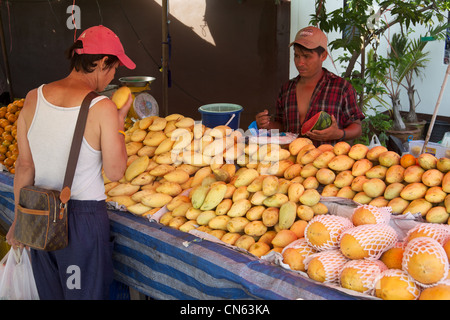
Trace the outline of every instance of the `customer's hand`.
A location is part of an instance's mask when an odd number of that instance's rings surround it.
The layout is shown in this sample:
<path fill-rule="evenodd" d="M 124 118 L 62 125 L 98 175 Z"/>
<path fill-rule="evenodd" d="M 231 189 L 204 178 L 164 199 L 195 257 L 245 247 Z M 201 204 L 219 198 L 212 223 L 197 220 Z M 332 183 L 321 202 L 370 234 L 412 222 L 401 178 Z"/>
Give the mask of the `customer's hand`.
<path fill-rule="evenodd" d="M 15 241 L 14 234 L 15 223 L 13 223 L 6 235 L 6 242 L 13 247 L 13 249 L 19 248 L 23 248 L 24 246 L 24 245 L 16 240 Z"/>
<path fill-rule="evenodd" d="M 133 98 L 132 94 L 130 94 L 127 101 L 121 109 L 118 109 L 119 116 L 121 119 L 125 119 L 126 118 L 131 107 L 133 102 Z"/>

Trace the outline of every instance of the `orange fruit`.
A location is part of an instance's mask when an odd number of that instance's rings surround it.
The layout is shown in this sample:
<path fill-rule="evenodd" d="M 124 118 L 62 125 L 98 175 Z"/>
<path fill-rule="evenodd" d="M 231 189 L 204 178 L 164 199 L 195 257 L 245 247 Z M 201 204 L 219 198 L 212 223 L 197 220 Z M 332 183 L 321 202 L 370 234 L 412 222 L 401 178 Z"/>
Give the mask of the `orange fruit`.
<path fill-rule="evenodd" d="M 7 157 L 4 161 L 4 164 L 9 167 L 14 165 L 14 161 L 15 162 L 12 158 Z"/>
<path fill-rule="evenodd" d="M 364 293 L 368 292 L 372 288 L 372 284 L 376 277 L 380 274 L 387 269 L 385 265 L 378 260 L 373 261 L 363 259 L 359 260 L 351 260 L 346 263 L 342 268 L 340 275 L 340 283 L 342 287 L 359 292 Z"/>
<path fill-rule="evenodd" d="M 8 125 L 10 124 L 8 120 L 4 118 L 1 118 L 0 121 L 0 127 L 4 128 Z"/>
<path fill-rule="evenodd" d="M 7 112 L 14 113 L 18 110 L 18 106 L 16 104 L 12 103 L 8 105 L 7 108 Z"/>
<path fill-rule="evenodd" d="M 355 226 L 361 225 L 364 224 L 374 224 L 376 223 L 376 219 L 372 212 L 369 208 L 364 206 L 361 206 L 356 209 L 355 210 L 352 216 L 352 221 Z"/>
<path fill-rule="evenodd" d="M 290 228 L 290 230 L 294 232 L 297 236 L 299 238 L 303 238 L 305 229 L 308 223 L 307 221 L 301 220 L 296 220 Z"/>
<path fill-rule="evenodd" d="M 382 210 L 377 207 L 370 205 L 363 205 L 356 208 L 353 213 L 351 217 L 352 222 L 354 226 L 357 226 L 365 224 L 375 224 L 382 221 L 384 222 L 388 218 L 384 215 Z"/>
<path fill-rule="evenodd" d="M 326 272 L 325 268 L 320 260 L 316 257 L 311 260 L 308 265 L 307 272 L 309 278 L 313 279 L 320 282 L 325 282 L 326 280 Z"/>
<path fill-rule="evenodd" d="M 306 227 L 304 235 L 309 245 L 315 249 L 320 250 L 336 248 L 339 246 L 339 238 L 342 232 L 352 227 L 351 221 L 347 218 L 334 215 L 317 215 L 311 220 Z"/>
<path fill-rule="evenodd" d="M 340 249 L 343 254 L 348 258 L 354 260 L 367 258 L 370 254 L 360 245 L 358 241 L 353 235 L 347 233 L 342 236 L 342 237 L 340 241 Z"/>
<path fill-rule="evenodd" d="M 344 256 L 350 259 L 354 260 L 368 258 L 374 258 L 379 259 L 379 258 L 383 252 L 397 244 L 398 238 L 396 231 L 388 225 L 384 223 L 379 223 L 377 224 L 366 224 L 357 226 L 349 229 L 344 232 L 340 240 L 340 249 Z"/>
<path fill-rule="evenodd" d="M 8 141 L 12 142 L 14 138 L 13 137 L 10 133 L 5 131 L 5 132 L 2 133 L 2 138 L 3 136 L 4 140 L 8 140 Z"/>
<path fill-rule="evenodd" d="M 308 241 L 313 247 L 317 246 L 319 247 L 325 243 L 326 243 L 331 240 L 330 235 L 325 225 L 320 222 L 314 221 L 313 222 L 309 224 L 305 234 L 306 238 Z"/>
<path fill-rule="evenodd" d="M 291 247 L 289 247 L 282 251 L 283 261 L 286 264 L 293 270 L 306 271 L 304 261 L 306 257 L 315 253 L 316 251 L 307 244 L 305 239 L 301 238 Z"/>
<path fill-rule="evenodd" d="M 325 250 L 314 254 L 307 258 L 306 263 L 306 267 L 308 276 L 312 279 L 324 283 L 335 282 L 339 281 L 339 277 L 340 271 L 345 264 L 348 260 L 342 254 L 338 249 L 332 249 L 330 250 Z"/>
<path fill-rule="evenodd" d="M 447 257 L 450 263 L 450 238 L 444 243 L 443 247 L 446 253 Z"/>
<path fill-rule="evenodd" d="M 421 293 L 419 297 L 419 300 L 450 300 L 450 282 L 446 282 L 448 283 L 444 283 L 431 287 L 425 288 Z"/>
<path fill-rule="evenodd" d="M 345 265 L 340 275 L 340 285 L 344 288 L 352 290 L 363 293 L 364 292 L 368 289 L 363 282 L 359 273 L 357 269 L 353 268 L 345 268 Z M 365 260 L 351 260 L 354 261 L 367 261 Z"/>
<path fill-rule="evenodd" d="M 448 230 L 444 225 L 435 223 L 419 222 L 412 228 L 407 232 L 407 241 L 411 241 L 413 239 L 421 237 L 427 237 L 432 238 L 438 242 L 443 245 L 448 236 Z"/>
<path fill-rule="evenodd" d="M 402 265 L 404 270 L 418 283 L 426 285 L 430 285 L 438 282 L 444 279 L 448 275 L 449 262 L 445 252 L 441 244 L 435 239 L 427 237 L 418 237 L 409 241 L 405 248 L 405 251 L 403 255 Z"/>
<path fill-rule="evenodd" d="M 7 116 L 7 120 L 10 121 L 8 122 L 12 124 L 16 122 L 17 118 L 18 117 L 14 114 L 10 114 Z"/>
<path fill-rule="evenodd" d="M 13 125 L 10 124 L 10 125 L 5 126 L 4 131 L 7 132 L 11 132 L 13 128 Z"/>
<path fill-rule="evenodd" d="M 23 98 L 15 101 L 13 102 L 20 108 L 22 108 L 24 104 L 25 99 Z"/>
<path fill-rule="evenodd" d="M 380 259 L 389 269 L 401 269 L 402 267 L 402 261 L 404 250 L 402 247 L 393 247 L 384 252 L 381 256 Z"/>
<path fill-rule="evenodd" d="M 375 286 L 375 296 L 384 300 L 414 300 L 418 297 L 420 293 L 420 289 L 415 283 L 403 270 L 397 269 L 389 269 L 382 273 L 380 278 L 376 281 Z"/>
<path fill-rule="evenodd" d="M 402 156 L 400 160 L 400 163 L 402 167 L 406 168 L 408 167 L 416 164 L 416 159 L 413 155 L 409 154 L 406 154 Z"/>

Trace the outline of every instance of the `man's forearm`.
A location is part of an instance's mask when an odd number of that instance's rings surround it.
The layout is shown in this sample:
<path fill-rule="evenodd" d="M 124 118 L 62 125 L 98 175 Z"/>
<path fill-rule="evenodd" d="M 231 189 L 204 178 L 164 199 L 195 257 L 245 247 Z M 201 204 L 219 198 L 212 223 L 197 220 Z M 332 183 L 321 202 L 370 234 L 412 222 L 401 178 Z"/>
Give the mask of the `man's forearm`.
<path fill-rule="evenodd" d="M 343 140 L 352 140 L 357 138 L 361 136 L 362 131 L 360 122 L 359 121 L 351 124 L 342 130 L 345 130 L 345 136 Z"/>

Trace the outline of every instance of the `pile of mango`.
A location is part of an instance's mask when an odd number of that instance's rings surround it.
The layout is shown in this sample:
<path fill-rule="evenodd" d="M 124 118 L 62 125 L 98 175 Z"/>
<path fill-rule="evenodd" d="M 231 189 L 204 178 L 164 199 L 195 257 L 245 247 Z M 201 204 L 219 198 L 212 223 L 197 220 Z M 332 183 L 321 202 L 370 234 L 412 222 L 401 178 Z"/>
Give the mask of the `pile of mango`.
<path fill-rule="evenodd" d="M 24 103 L 24 99 L 18 99 L 13 102 L 5 106 L 0 107 L 0 163 L 11 173 L 15 173 L 15 162 L 18 156 L 17 139 L 16 141 L 17 131 L 17 120 Z"/>
<path fill-rule="evenodd" d="M 120 181 L 112 182 L 105 179 L 105 189 L 109 200 L 125 206 L 132 214 L 149 217 L 164 208 L 166 212 L 159 219 L 160 223 L 184 231 L 195 229 L 209 233 L 225 242 L 249 251 L 257 256 L 261 256 L 272 250 L 280 251 L 288 244 L 302 237 L 307 224 L 314 216 L 328 214 L 328 208 L 320 201 L 322 197 L 339 197 L 351 199 L 358 203 L 391 208 L 393 214 L 420 213 L 426 221 L 436 223 L 448 223 L 450 210 L 450 158 L 439 159 L 428 153 L 413 159 L 407 159 L 381 146 L 372 148 L 340 142 L 334 146 L 328 145 L 314 146 L 308 138 L 297 138 L 287 146 L 247 143 L 242 131 L 223 126 L 208 128 L 190 118 L 177 114 L 172 114 L 164 118 L 155 116 L 139 120 L 126 132 L 126 142 L 129 158 L 127 171 Z"/>

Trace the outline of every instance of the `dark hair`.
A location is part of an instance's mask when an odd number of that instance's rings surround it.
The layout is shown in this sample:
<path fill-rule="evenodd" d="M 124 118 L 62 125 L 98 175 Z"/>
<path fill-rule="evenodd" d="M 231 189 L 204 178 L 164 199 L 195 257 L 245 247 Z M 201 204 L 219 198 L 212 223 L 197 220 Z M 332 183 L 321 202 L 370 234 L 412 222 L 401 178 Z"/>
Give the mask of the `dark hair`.
<path fill-rule="evenodd" d="M 73 70 L 75 68 L 76 71 L 82 71 L 86 73 L 90 73 L 94 71 L 95 67 L 97 66 L 96 61 L 103 59 L 105 56 L 109 58 L 105 62 L 105 68 L 109 69 L 113 67 L 115 63 L 119 61 L 117 57 L 113 55 L 101 54 L 79 54 L 75 52 L 76 49 L 83 48 L 82 41 L 78 40 L 66 51 L 66 56 L 70 61 L 70 70 Z"/>
<path fill-rule="evenodd" d="M 320 46 L 314 49 L 309 49 L 305 47 L 304 46 L 297 43 L 294 43 L 294 47 L 298 47 L 300 50 L 305 51 L 311 52 L 315 52 L 320 56 L 323 52 L 327 51 L 322 47 L 320 47 Z"/>

